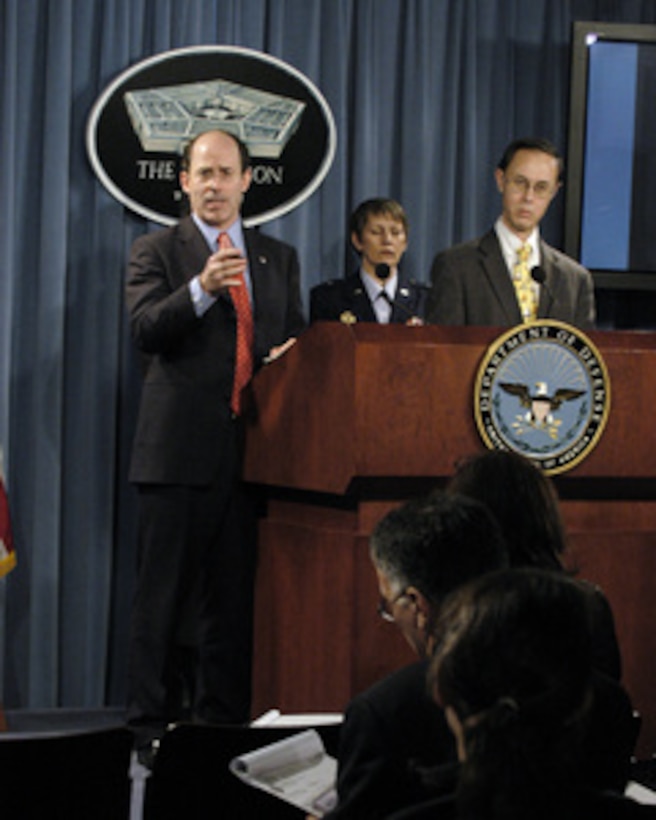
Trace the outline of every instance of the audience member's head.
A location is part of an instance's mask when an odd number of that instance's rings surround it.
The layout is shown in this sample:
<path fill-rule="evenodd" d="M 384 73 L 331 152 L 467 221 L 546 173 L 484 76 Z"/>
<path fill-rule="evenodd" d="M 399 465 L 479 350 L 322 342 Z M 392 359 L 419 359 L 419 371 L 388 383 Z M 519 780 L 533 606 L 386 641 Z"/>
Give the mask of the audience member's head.
<path fill-rule="evenodd" d="M 540 817 L 540 802 L 553 808 L 564 785 L 576 777 L 576 759 L 590 704 L 591 648 L 588 604 L 580 586 L 563 574 L 534 569 L 513 569 L 485 575 L 458 589 L 441 608 L 435 631 L 436 645 L 429 671 L 429 685 L 436 699 L 446 710 L 447 718 L 457 740 L 463 766 L 458 797 L 463 816 L 493 818 Z"/>
<path fill-rule="evenodd" d="M 471 457 L 460 464 L 448 485 L 448 491 L 474 498 L 486 505 L 493 514 L 500 526 L 508 547 L 511 566 L 531 566 L 549 569 L 562 569 L 561 557 L 565 549 L 565 532 L 559 508 L 559 501 L 551 480 L 536 466 L 524 456 L 510 451 L 490 450 Z"/>
<path fill-rule="evenodd" d="M 445 598 L 461 584 L 484 573 L 508 566 L 507 552 L 498 526 L 489 512 L 482 504 L 459 495 L 438 492 L 409 501 L 388 513 L 375 528 L 370 538 L 370 555 L 377 574 L 380 594 L 379 612 L 383 618 L 395 622 L 409 643 L 419 655 L 428 655 L 432 646 L 432 630 L 439 607 Z"/>

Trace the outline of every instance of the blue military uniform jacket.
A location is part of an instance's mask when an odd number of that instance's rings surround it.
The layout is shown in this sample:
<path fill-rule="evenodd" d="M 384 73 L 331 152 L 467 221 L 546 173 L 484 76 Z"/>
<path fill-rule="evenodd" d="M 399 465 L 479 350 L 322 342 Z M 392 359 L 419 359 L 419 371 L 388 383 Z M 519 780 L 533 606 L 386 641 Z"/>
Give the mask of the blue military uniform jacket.
<path fill-rule="evenodd" d="M 348 323 L 356 321 L 373 322 L 377 321 L 373 306 L 361 279 L 360 272 L 343 278 L 331 280 L 316 286 L 310 291 L 310 321 L 343 321 Z M 424 319 L 428 286 L 407 278 L 399 271 L 397 289 L 390 319 L 390 323 L 405 323 L 412 317 Z"/>

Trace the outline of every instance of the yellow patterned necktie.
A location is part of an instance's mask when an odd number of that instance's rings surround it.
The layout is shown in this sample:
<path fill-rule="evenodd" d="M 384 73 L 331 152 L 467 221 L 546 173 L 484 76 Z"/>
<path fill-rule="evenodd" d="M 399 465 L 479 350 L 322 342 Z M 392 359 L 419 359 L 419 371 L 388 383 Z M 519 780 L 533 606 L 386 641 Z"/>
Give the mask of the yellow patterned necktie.
<path fill-rule="evenodd" d="M 528 265 L 528 261 L 531 251 L 531 247 L 528 243 L 520 247 L 517 252 L 518 260 L 513 269 L 512 277 L 523 321 L 525 322 L 537 319 L 538 303 L 536 289 L 532 279 Z"/>

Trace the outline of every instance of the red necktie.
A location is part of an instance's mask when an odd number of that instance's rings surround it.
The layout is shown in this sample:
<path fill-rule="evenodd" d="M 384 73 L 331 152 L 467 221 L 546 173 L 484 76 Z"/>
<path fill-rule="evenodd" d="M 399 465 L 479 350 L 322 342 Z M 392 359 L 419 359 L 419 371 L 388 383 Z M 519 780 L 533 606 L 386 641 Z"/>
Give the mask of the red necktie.
<path fill-rule="evenodd" d="M 236 358 L 231 401 L 231 408 L 235 414 L 239 415 L 241 411 L 241 392 L 251 379 L 253 370 L 253 315 L 247 286 L 242 275 L 242 285 L 229 288 L 237 319 L 236 344 Z M 218 239 L 219 249 L 233 247 L 227 232 L 220 232 Z"/>

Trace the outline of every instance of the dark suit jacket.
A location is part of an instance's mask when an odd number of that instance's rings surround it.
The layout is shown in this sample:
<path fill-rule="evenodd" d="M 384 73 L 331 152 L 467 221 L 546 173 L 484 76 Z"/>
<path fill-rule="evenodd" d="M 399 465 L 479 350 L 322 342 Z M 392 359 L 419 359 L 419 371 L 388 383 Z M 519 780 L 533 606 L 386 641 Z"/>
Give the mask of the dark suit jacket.
<path fill-rule="evenodd" d="M 376 315 L 366 290 L 361 279 L 360 272 L 356 273 L 344 278 L 331 280 L 316 286 L 310 291 L 310 321 L 339 321 L 343 313 L 350 312 L 357 321 L 376 322 Z M 425 318 L 425 305 L 428 288 L 412 279 L 406 279 L 399 270 L 397 290 L 390 321 L 394 323 L 405 323 L 412 317 Z"/>
<path fill-rule="evenodd" d="M 196 316 L 188 288 L 189 281 L 201 271 L 211 251 L 190 216 L 172 227 L 140 237 L 134 242 L 128 268 L 126 299 L 135 345 L 146 355 L 143 387 L 130 471 L 131 482 L 205 485 L 216 472 L 221 460 L 221 444 L 226 427 L 231 424 L 229 407 L 235 356 L 235 312 L 230 297 L 223 293 L 201 319 Z M 292 247 L 248 228 L 244 232 L 253 289 L 256 363 L 274 346 L 299 333 L 304 327 L 301 303 L 297 254 Z"/>
<path fill-rule="evenodd" d="M 340 732 L 337 787 L 339 799 L 337 808 L 325 816 L 325 820 L 368 820 L 385 817 L 397 809 L 428 799 L 434 793 L 423 785 L 420 774 L 422 768 L 430 769 L 456 757 L 454 742 L 443 713 L 429 697 L 426 685 L 427 662 L 418 662 L 393 673 L 354 698 L 348 706 Z"/>
<path fill-rule="evenodd" d="M 431 270 L 432 290 L 428 298 L 427 318 L 430 323 L 449 325 L 481 325 L 511 327 L 521 323 L 522 319 L 513 284 L 504 260 L 496 232 L 492 230 L 480 238 L 454 247 L 436 255 Z M 545 282 L 541 285 L 538 318 L 549 318 L 562 321 L 584 330 L 593 328 L 596 316 L 592 276 L 587 269 L 541 240 L 541 265 L 546 277 Z"/>
<path fill-rule="evenodd" d="M 581 787 L 572 789 L 552 820 L 582 820 L 588 818 L 595 820 L 647 820 L 656 818 L 656 807 L 639 803 L 623 795 L 589 789 Z M 457 810 L 455 796 L 442 797 L 392 814 L 385 820 L 457 820 L 460 816 Z M 536 804 L 540 801 L 540 794 L 535 795 Z M 527 817 L 532 816 L 529 810 Z"/>
<path fill-rule="evenodd" d="M 420 803 L 442 793 L 452 771 L 450 765 L 456 758 L 455 743 L 443 713 L 428 696 L 426 682 L 427 662 L 423 661 L 396 671 L 353 699 L 347 708 L 340 734 L 337 787 L 339 799 L 337 808 L 325 816 L 325 820 L 372 820 L 386 817 L 398 809 Z M 630 759 L 635 743 L 635 727 L 630 699 L 619 683 L 596 671 L 592 680 L 593 697 L 587 734 L 583 742 L 583 762 L 581 778 L 594 788 L 622 791 L 628 779 Z"/>

